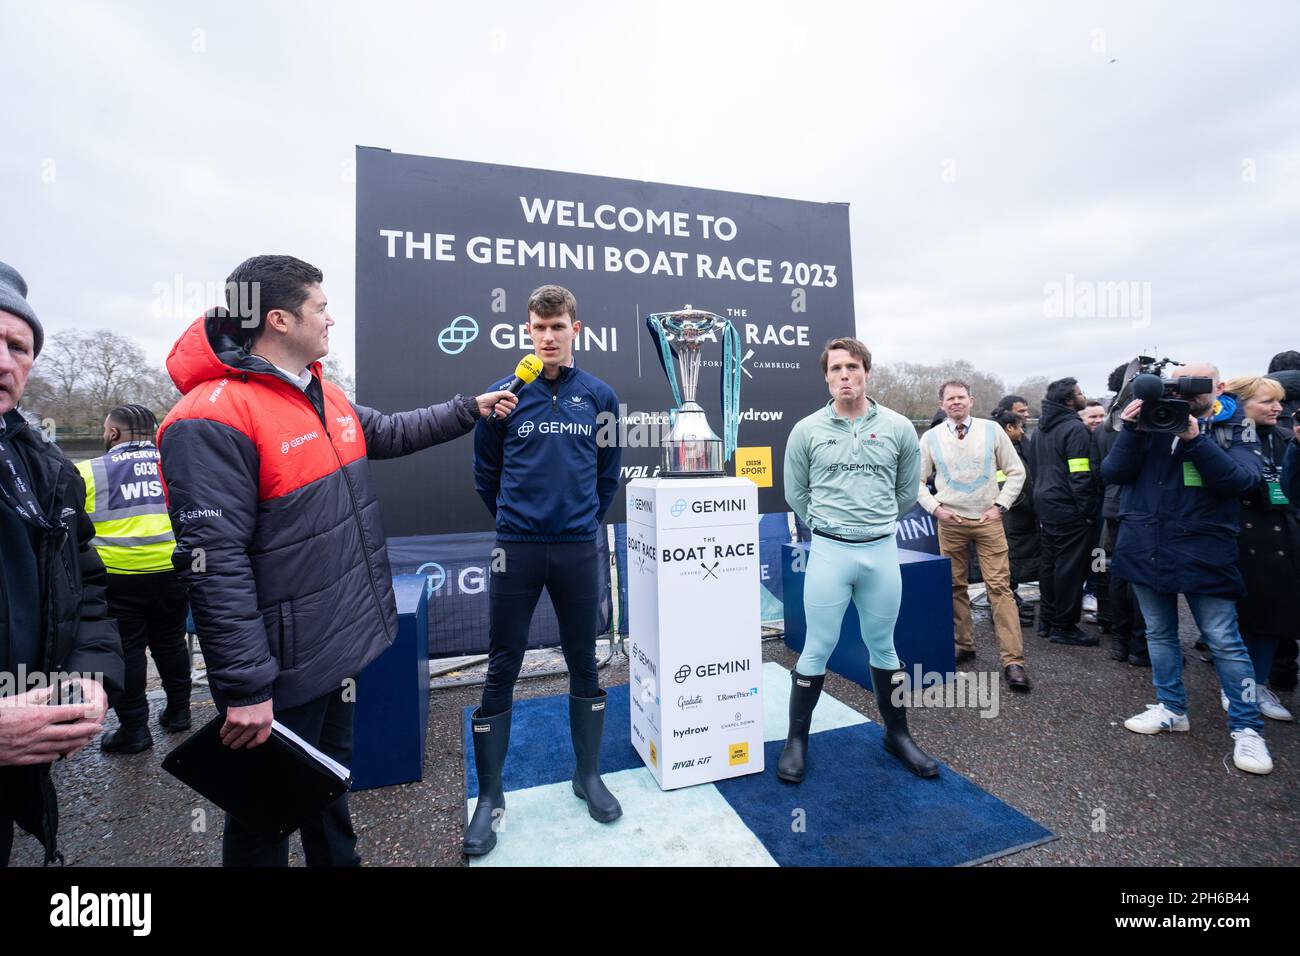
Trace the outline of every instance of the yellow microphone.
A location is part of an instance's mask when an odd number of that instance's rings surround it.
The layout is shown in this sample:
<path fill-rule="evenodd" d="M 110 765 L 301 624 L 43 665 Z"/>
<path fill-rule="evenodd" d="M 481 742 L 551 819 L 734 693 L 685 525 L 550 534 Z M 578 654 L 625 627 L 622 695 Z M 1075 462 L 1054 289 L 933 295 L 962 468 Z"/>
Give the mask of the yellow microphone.
<path fill-rule="evenodd" d="M 530 354 L 522 357 L 515 370 L 515 376 L 511 383 L 507 386 L 507 390 L 517 395 L 525 385 L 535 380 L 543 372 L 543 363 L 536 355 Z"/>

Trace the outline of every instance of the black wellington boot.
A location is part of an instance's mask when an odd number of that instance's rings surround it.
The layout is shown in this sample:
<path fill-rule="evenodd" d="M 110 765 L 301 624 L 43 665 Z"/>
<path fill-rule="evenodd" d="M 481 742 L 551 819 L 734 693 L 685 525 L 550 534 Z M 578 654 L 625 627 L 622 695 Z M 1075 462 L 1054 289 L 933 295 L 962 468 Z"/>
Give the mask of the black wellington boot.
<path fill-rule="evenodd" d="M 938 764 L 918 747 L 910 736 L 907 725 L 905 708 L 895 703 L 892 697 L 895 686 L 905 681 L 906 673 L 903 669 L 896 670 L 882 669 L 872 666 L 871 671 L 876 700 L 885 728 L 883 743 L 885 749 L 897 758 L 914 773 L 925 778 L 937 777 L 939 773 Z"/>
<path fill-rule="evenodd" d="M 599 769 L 600 746 L 602 741 L 607 695 L 603 689 L 596 698 L 569 697 L 571 737 L 576 759 L 576 767 L 572 782 L 573 793 L 586 801 L 590 816 L 598 822 L 609 823 L 622 816 L 621 806 L 602 781 Z"/>
<path fill-rule="evenodd" d="M 463 853 L 473 856 L 485 855 L 496 846 L 496 828 L 504 813 L 505 803 L 502 787 L 502 771 L 508 747 L 512 709 L 487 719 L 480 718 L 477 708 L 471 718 L 473 749 L 479 792 L 474 814 L 466 827 L 463 839 Z"/>
<path fill-rule="evenodd" d="M 792 670 L 792 682 L 789 707 L 789 725 L 787 741 L 778 762 L 777 775 L 781 780 L 792 783 L 800 783 L 804 777 L 807 746 L 812 714 L 824 684 L 824 675 L 806 676 Z"/>

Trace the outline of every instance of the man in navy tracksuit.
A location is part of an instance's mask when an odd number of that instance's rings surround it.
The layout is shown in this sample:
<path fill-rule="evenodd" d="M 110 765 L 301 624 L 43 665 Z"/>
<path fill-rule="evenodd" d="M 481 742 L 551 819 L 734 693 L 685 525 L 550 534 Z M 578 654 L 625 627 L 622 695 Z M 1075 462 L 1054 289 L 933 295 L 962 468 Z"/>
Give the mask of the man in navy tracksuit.
<path fill-rule="evenodd" d="M 621 807 L 600 779 L 598 765 L 607 694 L 598 687 L 594 647 L 600 580 L 597 545 L 602 519 L 618 488 L 622 452 L 615 442 L 605 446 L 597 441 L 608 415 L 618 416 L 618 399 L 609 385 L 573 365 L 573 343 L 580 330 L 574 296 L 563 287 L 548 285 L 535 290 L 529 298 L 529 333 L 543 367 L 542 375 L 519 391 L 519 404 L 508 418 L 483 421 L 476 427 L 474 471 L 476 489 L 496 519 L 497 545 L 505 566 L 490 575 L 490 664 L 481 704 L 471 720 L 479 793 L 477 806 L 464 834 L 464 853 L 483 856 L 496 845 L 497 822 L 504 813 L 501 773 L 508 745 L 514 685 L 523 661 L 533 611 L 545 587 L 554 605 L 570 680 L 570 726 L 577 765 L 573 780 L 574 794 L 586 800 L 591 817 L 607 824 L 621 816 Z"/>

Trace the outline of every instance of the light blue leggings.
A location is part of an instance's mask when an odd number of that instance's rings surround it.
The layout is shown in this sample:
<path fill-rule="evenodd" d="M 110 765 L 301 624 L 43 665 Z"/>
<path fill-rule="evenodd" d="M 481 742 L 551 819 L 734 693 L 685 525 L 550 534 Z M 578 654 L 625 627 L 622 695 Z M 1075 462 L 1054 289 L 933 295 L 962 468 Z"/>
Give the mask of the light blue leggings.
<path fill-rule="evenodd" d="M 847 605 L 852 599 L 858 612 L 862 638 L 869 652 L 871 666 L 882 669 L 896 669 L 901 666 L 894 647 L 893 632 L 901 604 L 902 584 L 896 542 L 893 535 L 866 544 L 848 544 L 814 534 L 804 585 L 804 605 L 807 624 L 806 644 L 797 664 L 797 671 L 807 677 L 825 674 L 828 659 L 837 645 Z"/>

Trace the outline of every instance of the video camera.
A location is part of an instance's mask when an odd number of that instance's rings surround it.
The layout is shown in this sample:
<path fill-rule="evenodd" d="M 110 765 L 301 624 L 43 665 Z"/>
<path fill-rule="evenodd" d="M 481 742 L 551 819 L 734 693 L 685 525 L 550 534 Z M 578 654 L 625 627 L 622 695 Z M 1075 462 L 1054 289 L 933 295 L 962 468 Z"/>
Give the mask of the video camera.
<path fill-rule="evenodd" d="M 1188 398 L 1213 392 L 1214 384 L 1212 378 L 1183 376 L 1176 379 L 1165 378 L 1164 372 L 1167 367 L 1182 364 L 1168 358 L 1156 359 L 1149 356 L 1137 356 L 1125 371 L 1124 382 L 1112 406 L 1109 417 L 1112 430 L 1119 430 L 1122 426 L 1120 415 L 1130 402 L 1138 398 L 1144 402 L 1136 425 L 1139 431 L 1175 434 L 1185 431 L 1191 411 Z"/>

